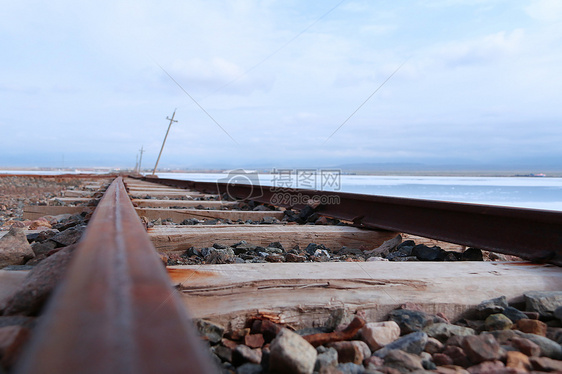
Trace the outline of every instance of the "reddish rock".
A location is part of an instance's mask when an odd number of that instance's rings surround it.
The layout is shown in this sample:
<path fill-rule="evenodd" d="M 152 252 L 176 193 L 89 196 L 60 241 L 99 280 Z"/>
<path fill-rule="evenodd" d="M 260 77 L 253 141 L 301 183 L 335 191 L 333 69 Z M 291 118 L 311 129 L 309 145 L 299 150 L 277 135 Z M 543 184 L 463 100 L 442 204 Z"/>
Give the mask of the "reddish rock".
<path fill-rule="evenodd" d="M 263 334 L 249 334 L 251 335 L 246 335 L 244 338 L 244 344 L 250 347 L 251 348 L 261 348 L 264 344 L 265 343 L 264 339 Z"/>
<path fill-rule="evenodd" d="M 435 371 L 436 373 L 441 374 L 469 374 L 469 372 L 465 369 L 461 367 L 453 365 L 446 365 L 442 366 L 438 366 Z"/>
<path fill-rule="evenodd" d="M 450 323 L 450 321 L 447 316 L 446 316 L 441 312 L 439 312 L 435 315 L 440 318 L 445 322 L 448 323 Z"/>
<path fill-rule="evenodd" d="M 276 263 L 282 262 L 284 261 L 284 257 L 282 255 L 278 254 L 270 254 L 264 258 L 268 262 L 278 262 Z"/>
<path fill-rule="evenodd" d="M 447 355 L 442 353 L 436 353 L 432 355 L 433 361 L 437 366 L 444 366 L 453 365 L 453 359 Z"/>
<path fill-rule="evenodd" d="M 483 361 L 490 361 L 499 360 L 503 354 L 503 350 L 492 334 L 482 334 L 480 335 L 473 335 L 465 337 L 462 343 L 462 347 L 468 358 L 473 364 L 477 364 Z"/>
<path fill-rule="evenodd" d="M 530 340 L 523 338 L 516 337 L 510 341 L 510 345 L 519 351 L 528 356 L 540 356 L 541 350 L 539 346 L 535 343 Z"/>
<path fill-rule="evenodd" d="M 507 355 L 506 362 L 506 367 L 523 370 L 530 370 L 531 366 L 528 356 L 520 352 L 516 351 L 509 351 L 505 354 Z"/>
<path fill-rule="evenodd" d="M 554 360 L 547 357 L 530 357 L 529 360 L 534 370 L 551 372 L 552 371 L 558 372 L 562 372 L 562 361 Z"/>
<path fill-rule="evenodd" d="M 266 343 L 271 342 L 282 329 L 282 326 L 268 320 L 254 320 L 251 329 L 251 334 L 262 334 Z"/>
<path fill-rule="evenodd" d="M 43 217 L 39 218 L 39 219 L 32 221 L 28 228 L 31 230 L 36 230 L 41 227 L 46 228 L 52 228 L 52 226 L 49 222 L 48 220 Z"/>
<path fill-rule="evenodd" d="M 9 368 L 16 362 L 22 348 L 29 338 L 30 332 L 26 327 L 20 326 L 6 326 L 4 327 L 0 327 L 0 357 L 2 366 Z"/>
<path fill-rule="evenodd" d="M 328 219 L 324 216 L 322 216 L 314 222 L 316 223 L 314 224 L 319 225 L 325 225 L 329 224 Z"/>
<path fill-rule="evenodd" d="M 423 312 L 421 305 L 414 303 L 410 302 L 406 302 L 400 306 L 400 309 L 404 309 L 418 311 Z"/>
<path fill-rule="evenodd" d="M 445 344 L 447 346 L 453 346 L 462 347 L 462 343 L 465 337 L 463 336 L 455 335 L 453 336 L 452 336 L 448 339 L 447 340 Z"/>
<path fill-rule="evenodd" d="M 306 257 L 293 254 L 294 253 L 287 253 L 285 256 L 285 261 L 288 262 L 304 262 L 306 261 Z"/>
<path fill-rule="evenodd" d="M 224 335 L 229 339 L 234 340 L 242 340 L 246 335 L 250 334 L 250 328 L 241 328 L 243 329 L 239 329 L 228 332 Z"/>
<path fill-rule="evenodd" d="M 224 338 L 221 340 L 221 344 L 224 346 L 233 350 L 238 346 L 238 343 L 235 342 L 229 339 Z"/>
<path fill-rule="evenodd" d="M 304 339 L 315 347 L 326 344 L 332 342 L 336 342 L 349 340 L 354 338 L 365 324 L 364 319 L 356 315 L 349 325 L 340 331 L 336 331 L 329 333 L 320 333 L 308 335 L 303 336 Z"/>
<path fill-rule="evenodd" d="M 453 364 L 458 366 L 465 367 L 465 368 L 471 365 L 468 358 L 464 351 L 461 347 L 448 345 L 450 346 L 445 347 L 444 351 L 442 353 L 448 356 L 452 359 Z"/>
<path fill-rule="evenodd" d="M 467 371 L 471 374 L 499 374 L 505 372 L 505 366 L 502 361 L 497 360 L 492 361 L 486 361 L 474 366 L 467 368 Z"/>
<path fill-rule="evenodd" d="M 344 363 L 351 362 L 357 364 L 361 364 L 366 357 L 365 357 L 363 349 L 357 344 L 353 341 L 341 341 L 327 344 L 327 346 L 335 349 L 338 353 L 338 363 Z"/>
<path fill-rule="evenodd" d="M 530 319 L 522 319 L 516 322 L 515 328 L 525 333 L 529 333 L 538 335 L 542 336 L 546 336 L 547 329 L 547 325 L 543 322 L 538 320 Z"/>

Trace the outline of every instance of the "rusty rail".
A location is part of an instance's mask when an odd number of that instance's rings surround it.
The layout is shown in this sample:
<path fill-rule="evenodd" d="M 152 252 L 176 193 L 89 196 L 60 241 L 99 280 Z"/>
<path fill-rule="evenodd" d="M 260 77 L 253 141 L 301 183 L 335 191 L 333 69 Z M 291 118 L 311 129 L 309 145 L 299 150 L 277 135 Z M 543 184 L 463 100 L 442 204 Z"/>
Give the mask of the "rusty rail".
<path fill-rule="evenodd" d="M 339 204 L 323 205 L 317 208 L 320 214 L 340 219 L 352 221 L 360 226 L 402 232 L 462 245 L 471 246 L 486 250 L 518 256 L 538 262 L 547 262 L 562 266 L 562 213 L 549 211 L 474 204 L 446 202 L 323 191 L 293 189 L 283 192 L 301 201 L 303 196 L 330 195 L 339 197 Z M 264 186 L 259 192 L 254 185 L 229 185 L 225 183 L 199 182 L 170 179 L 148 178 L 148 180 L 170 186 L 187 188 L 207 193 L 223 193 L 227 191 L 232 196 L 240 198 L 251 196 L 253 200 L 270 204 L 276 192 Z M 281 202 L 274 205 L 288 207 L 292 206 Z M 303 208 L 303 204 L 296 204 L 295 208 Z"/>
<path fill-rule="evenodd" d="M 186 311 L 172 287 L 165 270 L 140 222 L 127 194 L 120 176 L 109 187 L 97 208 L 80 243 L 64 280 L 51 299 L 33 339 L 16 372 L 25 373 L 210 373 L 215 371 L 208 356 L 197 336 Z"/>

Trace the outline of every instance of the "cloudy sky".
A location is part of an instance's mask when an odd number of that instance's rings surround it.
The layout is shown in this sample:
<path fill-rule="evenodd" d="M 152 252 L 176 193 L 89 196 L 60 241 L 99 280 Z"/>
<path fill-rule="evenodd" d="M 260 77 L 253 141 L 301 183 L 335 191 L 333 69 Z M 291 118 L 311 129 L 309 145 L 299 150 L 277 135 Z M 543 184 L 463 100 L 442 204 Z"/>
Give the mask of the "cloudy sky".
<path fill-rule="evenodd" d="M 143 165 L 153 166 L 174 108 L 178 122 L 173 125 L 159 166 L 166 167 L 328 166 L 355 163 L 385 163 L 546 165 L 562 167 L 562 0 L 334 0 L 314 1 L 280 0 L 100 0 L 95 2 L 22 0 L 3 3 L 0 15 L 0 166 L 134 166 L 138 150 L 144 145 Z"/>

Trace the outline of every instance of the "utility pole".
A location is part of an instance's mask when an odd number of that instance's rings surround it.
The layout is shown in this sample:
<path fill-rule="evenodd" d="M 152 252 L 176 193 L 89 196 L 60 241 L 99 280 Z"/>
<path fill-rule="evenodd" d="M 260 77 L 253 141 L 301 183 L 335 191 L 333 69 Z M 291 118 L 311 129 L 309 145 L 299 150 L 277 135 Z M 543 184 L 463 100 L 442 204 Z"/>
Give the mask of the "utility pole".
<path fill-rule="evenodd" d="M 166 119 L 170 121 L 161 149 L 154 168 L 152 175 L 155 175 L 155 172 L 157 168 L 163 149 L 168 135 L 170 129 L 173 122 L 179 122 L 176 120 L 174 120 L 175 113 L 177 109 L 178 108 L 176 108 L 173 113 L 172 118 L 166 117 Z"/>
<path fill-rule="evenodd" d="M 143 146 L 141 146 L 140 153 L 140 159 L 138 165 L 138 173 L 140 174 L 142 169 L 141 168 L 142 160 L 142 156 L 145 151 L 144 152 Z"/>
<path fill-rule="evenodd" d="M 137 153 L 136 158 L 136 162 L 134 170 L 135 173 L 138 173 L 139 167 L 139 156 Z"/>

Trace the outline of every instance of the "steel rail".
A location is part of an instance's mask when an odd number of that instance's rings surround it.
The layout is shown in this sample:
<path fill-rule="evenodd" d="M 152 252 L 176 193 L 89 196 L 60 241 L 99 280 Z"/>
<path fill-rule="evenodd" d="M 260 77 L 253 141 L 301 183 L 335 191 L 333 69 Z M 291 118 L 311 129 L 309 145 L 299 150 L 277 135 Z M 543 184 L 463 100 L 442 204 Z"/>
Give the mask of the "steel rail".
<path fill-rule="evenodd" d="M 319 214 L 350 221 L 367 228 L 382 229 L 406 233 L 495 252 L 517 256 L 534 261 L 562 265 L 562 213 L 552 211 L 474 204 L 437 201 L 324 191 L 297 189 L 285 190 L 281 192 L 288 202 L 279 201 L 279 192 L 268 187 L 236 184 L 188 181 L 169 179 L 146 178 L 146 180 L 176 187 L 191 189 L 206 193 L 223 193 L 227 191 L 229 195 L 242 199 L 249 197 L 253 200 L 285 207 L 304 208 L 304 203 L 292 204 L 293 200 L 303 202 L 304 197 L 323 196 L 338 197 L 340 203 L 320 205 L 317 209 Z"/>
<path fill-rule="evenodd" d="M 107 190 L 95 211 L 62 283 L 51 299 L 29 346 L 16 369 L 17 373 L 209 373 L 216 371 L 210 361 L 184 307 L 175 292 L 164 268 L 130 201 L 121 177 L 117 177 Z"/>

